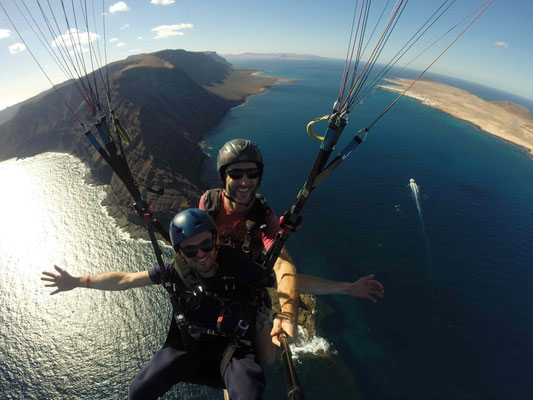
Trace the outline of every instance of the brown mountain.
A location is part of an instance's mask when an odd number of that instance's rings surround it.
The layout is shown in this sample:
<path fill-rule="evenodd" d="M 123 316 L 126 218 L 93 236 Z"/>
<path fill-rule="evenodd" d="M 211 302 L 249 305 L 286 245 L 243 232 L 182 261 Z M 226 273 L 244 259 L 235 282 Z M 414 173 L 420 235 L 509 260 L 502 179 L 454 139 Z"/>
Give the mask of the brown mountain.
<path fill-rule="evenodd" d="M 182 50 L 167 50 L 134 56 L 108 65 L 112 106 L 132 138 L 132 143 L 125 148 L 132 172 L 138 182 L 166 189 L 163 196 L 147 194 L 147 200 L 153 205 L 156 217 L 166 226 L 177 210 L 197 204 L 198 198 L 210 182 L 202 182 L 206 157 L 200 146 L 207 132 L 217 124 L 229 109 L 243 102 L 247 95 L 261 92 L 274 83 L 276 78 L 251 76 L 248 72 L 233 70 L 228 62 L 214 53 L 190 52 Z M 89 127 L 92 118 L 85 103 L 72 83 L 66 82 L 56 87 L 61 97 L 52 89 L 20 104 L 17 112 L 0 125 L 0 161 L 15 157 L 28 157 L 49 151 L 70 153 L 78 157 L 89 165 L 92 179 L 99 183 L 111 185 L 105 204 L 118 223 L 135 236 L 144 236 L 142 228 L 131 224 L 139 222 L 132 212 L 130 195 L 83 135 L 83 129 L 69 111 L 62 98 Z"/>

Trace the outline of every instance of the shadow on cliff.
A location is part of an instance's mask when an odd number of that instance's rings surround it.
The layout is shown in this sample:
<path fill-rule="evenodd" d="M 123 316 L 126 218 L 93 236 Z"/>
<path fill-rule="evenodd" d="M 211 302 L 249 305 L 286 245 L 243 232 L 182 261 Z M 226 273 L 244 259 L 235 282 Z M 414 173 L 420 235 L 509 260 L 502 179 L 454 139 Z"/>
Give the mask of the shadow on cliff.
<path fill-rule="evenodd" d="M 182 50 L 166 50 L 155 53 L 137 55 L 108 65 L 112 107 L 132 138 L 132 143 L 125 149 L 133 175 L 140 183 L 165 188 L 164 196 L 147 195 L 147 200 L 153 205 L 156 217 L 166 226 L 177 210 L 194 205 L 208 185 L 201 180 L 207 156 L 198 145 L 208 131 L 214 127 L 231 108 L 239 104 L 243 100 L 229 100 L 211 92 L 206 87 L 223 84 L 228 74 L 235 73 L 228 62 L 214 53 L 190 52 Z M 69 81 L 55 86 L 61 97 L 52 89 L 26 101 L 18 106 L 18 111 L 0 126 L 0 160 L 33 156 L 45 152 L 65 152 L 76 156 L 89 165 L 91 171 L 90 182 L 112 185 L 104 202 L 119 225 L 136 237 L 144 236 L 144 229 L 135 225 L 139 222 L 132 212 L 131 199 L 120 181 L 112 175 L 109 168 L 84 137 L 82 128 L 69 111 L 63 100 L 90 126 L 93 120 L 84 101 L 73 84 Z M 108 104 L 100 87 L 101 103 Z M 101 71 L 96 71 L 98 78 Z"/>

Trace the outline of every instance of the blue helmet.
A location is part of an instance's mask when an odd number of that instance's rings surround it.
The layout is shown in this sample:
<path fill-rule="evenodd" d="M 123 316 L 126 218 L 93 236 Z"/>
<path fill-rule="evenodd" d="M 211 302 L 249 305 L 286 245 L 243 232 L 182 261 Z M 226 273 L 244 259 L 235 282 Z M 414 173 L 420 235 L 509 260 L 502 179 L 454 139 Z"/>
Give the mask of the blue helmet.
<path fill-rule="evenodd" d="M 182 241 L 206 231 L 210 231 L 216 235 L 216 228 L 212 220 L 205 211 L 195 208 L 189 208 L 178 213 L 172 220 L 169 227 L 171 242 L 175 251 L 178 251 L 179 245 Z"/>

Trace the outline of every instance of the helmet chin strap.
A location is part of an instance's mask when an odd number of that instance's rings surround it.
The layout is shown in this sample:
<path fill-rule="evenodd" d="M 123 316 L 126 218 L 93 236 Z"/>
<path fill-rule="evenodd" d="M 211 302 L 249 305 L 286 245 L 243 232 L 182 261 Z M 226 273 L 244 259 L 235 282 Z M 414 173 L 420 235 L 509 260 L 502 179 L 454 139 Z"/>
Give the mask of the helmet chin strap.
<path fill-rule="evenodd" d="M 238 205 L 246 207 L 250 206 L 255 200 L 255 192 L 254 190 L 253 195 L 248 203 L 244 203 L 240 202 L 228 193 L 229 191 L 227 187 L 226 190 L 224 192 L 224 197 L 225 197 L 232 202 Z"/>

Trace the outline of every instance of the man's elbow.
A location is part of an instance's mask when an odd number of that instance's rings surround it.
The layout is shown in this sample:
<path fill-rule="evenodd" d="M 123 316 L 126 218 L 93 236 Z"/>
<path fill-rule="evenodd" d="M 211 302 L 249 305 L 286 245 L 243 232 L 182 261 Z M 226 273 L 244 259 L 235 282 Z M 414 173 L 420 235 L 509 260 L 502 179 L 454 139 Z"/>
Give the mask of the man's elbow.
<path fill-rule="evenodd" d="M 284 260 L 278 260 L 274 267 L 274 272 L 275 270 L 276 275 L 290 274 L 295 275 L 296 273 L 296 269 L 294 265 Z"/>
<path fill-rule="evenodd" d="M 138 281 L 134 273 L 124 273 L 118 283 L 119 290 L 125 290 L 139 286 Z"/>

